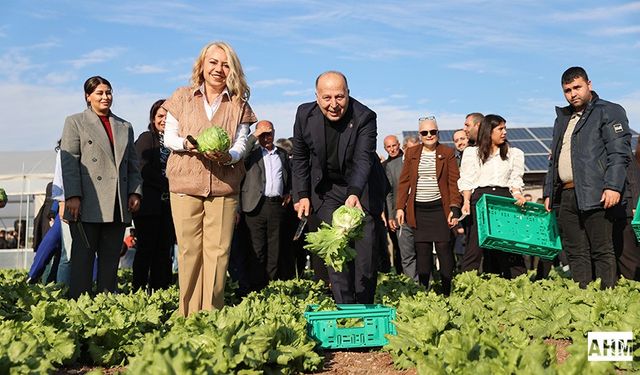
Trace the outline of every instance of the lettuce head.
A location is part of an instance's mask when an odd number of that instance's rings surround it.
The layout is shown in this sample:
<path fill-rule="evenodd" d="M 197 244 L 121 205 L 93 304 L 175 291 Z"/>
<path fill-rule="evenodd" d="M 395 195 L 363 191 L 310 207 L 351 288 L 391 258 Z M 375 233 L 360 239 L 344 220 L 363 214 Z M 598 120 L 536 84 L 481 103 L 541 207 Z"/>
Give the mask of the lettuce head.
<path fill-rule="evenodd" d="M 197 137 L 198 147 L 198 152 L 222 152 L 227 151 L 230 147 L 230 138 L 225 130 L 218 126 L 214 126 L 209 128 L 208 128 Z"/>
<path fill-rule="evenodd" d="M 354 207 L 349 207 L 342 205 L 336 210 L 334 212 L 332 216 L 332 227 L 339 231 L 346 234 L 351 238 L 354 238 L 362 224 L 365 214 L 362 209 Z"/>
<path fill-rule="evenodd" d="M 332 226 L 323 222 L 317 232 L 311 232 L 306 235 L 307 244 L 303 247 L 319 257 L 329 266 L 339 272 L 343 271 L 345 264 L 356 258 L 356 252 L 350 245 L 351 241 L 361 238 L 362 234 L 363 221 L 365 214 L 360 208 L 350 208 L 343 205 L 336 210 L 332 216 Z"/>

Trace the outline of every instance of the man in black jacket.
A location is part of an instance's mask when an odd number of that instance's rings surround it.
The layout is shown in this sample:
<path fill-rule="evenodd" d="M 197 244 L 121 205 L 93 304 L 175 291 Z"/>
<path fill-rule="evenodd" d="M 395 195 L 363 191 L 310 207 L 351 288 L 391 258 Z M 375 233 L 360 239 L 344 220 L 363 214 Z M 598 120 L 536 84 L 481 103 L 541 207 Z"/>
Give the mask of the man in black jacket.
<path fill-rule="evenodd" d="M 377 258 L 384 239 L 384 225 L 381 218 L 386 194 L 390 186 L 376 152 L 377 125 L 375 112 L 349 96 L 347 81 L 342 73 L 330 71 L 322 74 L 316 80 L 316 102 L 305 103 L 299 106 L 294 123 L 294 144 L 292 162 L 294 200 L 299 217 L 313 213 L 319 220 L 330 224 L 333 211 L 342 205 L 362 208 L 366 214 L 364 221 L 364 237 L 355 243 L 356 259 L 345 266 L 345 272 L 337 272 L 330 268 L 329 275 L 333 294 L 337 303 L 372 303 L 375 295 Z"/>
<path fill-rule="evenodd" d="M 566 252 L 573 279 L 583 288 L 595 278 L 600 278 L 602 287 L 613 287 L 616 280 L 616 263 L 612 239 L 613 222 L 618 212 L 624 213 L 624 209 L 620 206 L 621 196 L 625 188 L 626 170 L 631 154 L 630 140 L 631 136 L 625 111 L 620 105 L 600 99 L 593 90 L 585 70 L 580 67 L 572 67 L 565 71 L 561 81 L 564 95 L 570 106 L 556 109 L 557 117 L 555 121 L 553 139 L 544 190 L 545 204 L 548 210 L 558 207 L 558 221 L 563 248 Z"/>

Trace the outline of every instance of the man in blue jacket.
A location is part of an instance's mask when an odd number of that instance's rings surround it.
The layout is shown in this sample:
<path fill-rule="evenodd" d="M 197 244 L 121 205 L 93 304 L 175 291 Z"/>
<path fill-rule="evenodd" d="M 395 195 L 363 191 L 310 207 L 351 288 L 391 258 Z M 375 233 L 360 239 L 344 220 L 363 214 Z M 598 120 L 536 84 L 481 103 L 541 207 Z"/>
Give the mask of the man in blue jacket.
<path fill-rule="evenodd" d="M 613 222 L 617 212 L 623 212 L 620 207 L 621 195 L 625 190 L 626 170 L 631 154 L 630 140 L 631 136 L 625 111 L 620 105 L 600 99 L 593 90 L 585 70 L 580 67 L 571 67 L 563 73 L 561 81 L 564 95 L 570 106 L 556 109 L 557 117 L 555 121 L 553 139 L 544 189 L 545 204 L 549 212 L 553 207 L 558 209 L 558 221 L 563 248 L 566 252 L 573 279 L 583 288 L 595 278 L 600 278 L 602 288 L 614 286 L 616 279 L 616 263 L 612 239 Z"/>

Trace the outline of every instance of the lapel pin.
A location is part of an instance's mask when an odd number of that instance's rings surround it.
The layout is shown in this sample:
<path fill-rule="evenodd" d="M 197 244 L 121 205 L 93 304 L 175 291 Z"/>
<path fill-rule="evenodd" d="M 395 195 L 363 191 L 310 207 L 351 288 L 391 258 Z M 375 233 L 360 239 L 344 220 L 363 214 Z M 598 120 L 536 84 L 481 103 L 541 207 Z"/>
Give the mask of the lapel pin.
<path fill-rule="evenodd" d="M 353 127 L 353 123 L 351 121 L 349 124 L 349 128 L 352 128 Z"/>

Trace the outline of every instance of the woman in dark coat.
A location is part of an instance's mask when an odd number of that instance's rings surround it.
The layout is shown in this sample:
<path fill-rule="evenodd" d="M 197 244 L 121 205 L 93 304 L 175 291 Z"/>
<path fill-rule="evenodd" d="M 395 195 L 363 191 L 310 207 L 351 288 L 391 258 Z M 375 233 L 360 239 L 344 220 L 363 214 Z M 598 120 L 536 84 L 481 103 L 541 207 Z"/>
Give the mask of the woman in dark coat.
<path fill-rule="evenodd" d="M 140 161 L 140 165 L 143 181 L 143 197 L 141 207 L 134 219 L 137 237 L 137 243 L 136 252 L 133 264 L 133 285 L 134 291 L 141 288 L 153 290 L 166 288 L 170 285 L 172 277 L 172 255 L 175 242 L 175 236 L 169 199 L 169 187 L 165 172 L 166 164 L 170 150 L 164 146 L 164 130 L 167 111 L 161 107 L 165 100 L 161 99 L 155 102 L 151 107 L 150 114 L 149 130 L 141 134 L 135 143 L 137 153 Z"/>

